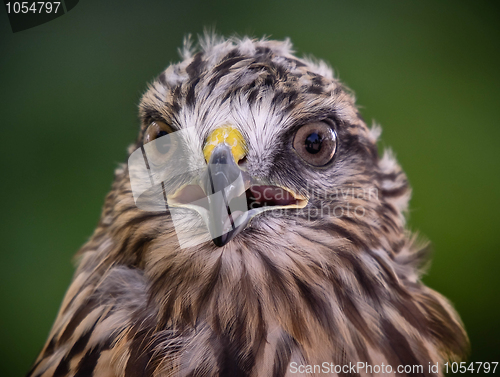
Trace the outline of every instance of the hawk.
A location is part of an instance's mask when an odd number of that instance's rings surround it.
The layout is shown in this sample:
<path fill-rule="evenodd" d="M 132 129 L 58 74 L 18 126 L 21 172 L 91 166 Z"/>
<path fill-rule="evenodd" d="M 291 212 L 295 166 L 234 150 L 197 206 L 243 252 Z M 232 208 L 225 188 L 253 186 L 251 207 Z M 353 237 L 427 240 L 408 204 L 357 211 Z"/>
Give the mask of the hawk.
<path fill-rule="evenodd" d="M 178 63 L 170 65 L 148 88 L 140 103 L 140 130 L 136 142 L 129 149 L 129 161 L 117 168 L 111 192 L 107 195 L 98 227 L 78 253 L 78 266 L 47 341 L 28 376 L 160 377 L 165 376 L 264 376 L 321 375 L 343 376 L 394 375 L 442 376 L 442 362 L 464 358 L 468 350 L 468 339 L 458 314 L 443 296 L 421 283 L 428 248 L 405 228 L 405 213 L 410 196 L 408 180 L 390 151 L 379 155 L 376 142 L 381 130 L 376 126 L 368 128 L 357 109 L 352 93 L 343 86 L 324 62 L 294 56 L 290 42 L 205 35 L 194 48 L 187 38 Z"/>

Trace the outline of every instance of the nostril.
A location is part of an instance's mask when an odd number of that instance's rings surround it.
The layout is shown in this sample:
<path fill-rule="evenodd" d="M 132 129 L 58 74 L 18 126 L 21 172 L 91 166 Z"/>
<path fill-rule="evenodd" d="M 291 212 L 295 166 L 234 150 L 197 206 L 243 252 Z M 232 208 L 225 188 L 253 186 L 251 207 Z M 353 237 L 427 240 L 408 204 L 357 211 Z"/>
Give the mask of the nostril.
<path fill-rule="evenodd" d="M 245 156 L 238 161 L 238 165 L 241 167 L 245 167 L 247 163 L 247 157 Z"/>

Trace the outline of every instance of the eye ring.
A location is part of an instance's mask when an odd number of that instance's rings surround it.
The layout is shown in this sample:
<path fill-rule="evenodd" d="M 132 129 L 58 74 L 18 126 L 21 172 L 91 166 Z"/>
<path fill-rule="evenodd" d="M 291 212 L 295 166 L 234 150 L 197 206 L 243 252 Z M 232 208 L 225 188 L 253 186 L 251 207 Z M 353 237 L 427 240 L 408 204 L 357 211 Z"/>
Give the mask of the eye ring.
<path fill-rule="evenodd" d="M 160 155 L 164 155 L 168 153 L 171 148 L 170 142 L 169 138 L 162 138 L 162 137 L 171 133 L 172 131 L 171 127 L 165 123 L 160 121 L 153 121 L 148 127 L 145 133 L 144 138 L 144 145 L 154 141 L 154 146 L 156 150 Z"/>
<path fill-rule="evenodd" d="M 315 122 L 306 124 L 299 128 L 294 137 L 292 145 L 296 153 L 307 163 L 316 167 L 326 166 L 334 157 L 337 147 L 337 136 L 333 128 L 324 122 Z"/>

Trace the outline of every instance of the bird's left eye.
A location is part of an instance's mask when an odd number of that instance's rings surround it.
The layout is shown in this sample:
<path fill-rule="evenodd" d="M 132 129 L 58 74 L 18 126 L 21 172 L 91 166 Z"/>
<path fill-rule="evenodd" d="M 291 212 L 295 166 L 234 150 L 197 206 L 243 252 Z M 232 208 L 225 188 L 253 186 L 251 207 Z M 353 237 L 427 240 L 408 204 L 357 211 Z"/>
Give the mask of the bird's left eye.
<path fill-rule="evenodd" d="M 156 150 L 163 155 L 168 153 L 171 148 L 170 142 L 170 138 L 165 138 L 161 139 L 161 137 L 171 133 L 171 128 L 166 124 L 160 121 L 153 121 L 149 126 L 146 131 L 144 138 L 144 144 L 157 140 L 155 143 Z"/>
<path fill-rule="evenodd" d="M 334 130 L 327 124 L 323 122 L 315 122 L 304 125 L 300 128 L 294 136 L 293 146 L 298 155 L 306 162 L 314 166 L 323 166 L 330 162 L 334 155 L 336 150 L 336 135 Z"/>

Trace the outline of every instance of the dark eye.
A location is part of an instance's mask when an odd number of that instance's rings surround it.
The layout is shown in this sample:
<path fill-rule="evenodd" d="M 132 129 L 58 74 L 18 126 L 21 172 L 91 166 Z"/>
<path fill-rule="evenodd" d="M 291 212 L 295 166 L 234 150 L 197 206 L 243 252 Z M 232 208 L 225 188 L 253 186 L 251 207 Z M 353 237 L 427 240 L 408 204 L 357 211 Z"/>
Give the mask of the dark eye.
<path fill-rule="evenodd" d="M 294 136 L 293 147 L 301 158 L 308 163 L 314 166 L 323 166 L 330 162 L 334 155 L 336 150 L 336 135 L 334 130 L 327 124 L 323 122 L 316 122 L 307 124 L 301 127 Z"/>
<path fill-rule="evenodd" d="M 147 129 L 144 138 L 144 144 L 154 141 L 156 142 L 154 144 L 156 149 L 160 154 L 164 154 L 168 153 L 171 147 L 171 142 L 169 137 L 161 138 L 168 134 L 172 131 L 170 127 L 166 124 L 162 122 L 158 121 L 153 121 Z"/>

